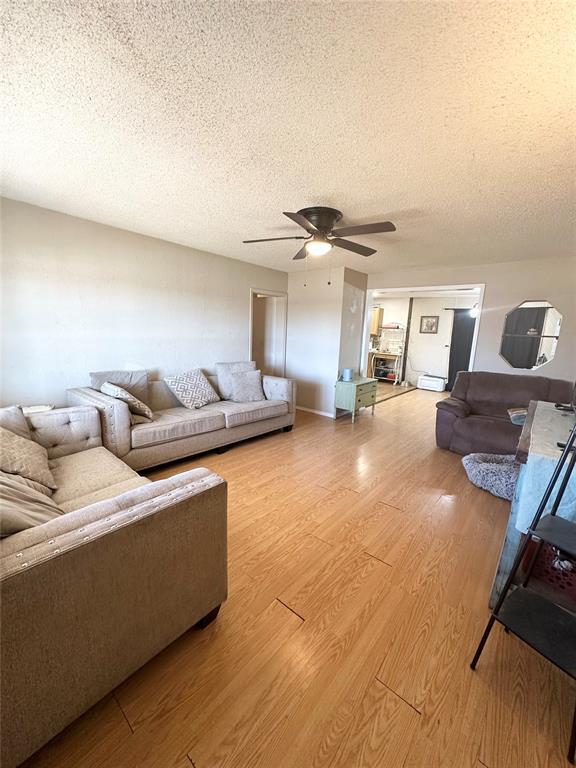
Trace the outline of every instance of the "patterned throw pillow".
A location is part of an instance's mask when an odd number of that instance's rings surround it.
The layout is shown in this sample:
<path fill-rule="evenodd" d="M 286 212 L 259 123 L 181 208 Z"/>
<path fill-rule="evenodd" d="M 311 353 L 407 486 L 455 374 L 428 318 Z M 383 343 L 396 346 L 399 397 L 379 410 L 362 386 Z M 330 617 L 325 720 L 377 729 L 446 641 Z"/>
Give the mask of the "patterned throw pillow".
<path fill-rule="evenodd" d="M 210 403 L 218 402 L 220 398 L 200 368 L 198 368 L 170 377 L 165 377 L 164 380 L 177 399 L 186 407 L 190 409 L 199 408 Z"/>
<path fill-rule="evenodd" d="M 237 362 L 230 362 L 216 363 L 216 369 L 218 380 L 218 388 L 223 399 L 231 399 L 233 390 L 232 385 L 232 377 L 233 373 L 252 371 L 256 370 L 256 363 L 253 361 L 241 361 Z"/>
<path fill-rule="evenodd" d="M 46 449 L 33 440 L 24 438 L 0 426 L 0 468 L 3 472 L 21 476 L 27 479 L 32 480 L 52 490 L 56 490 L 57 486 L 48 463 L 48 455 Z"/>
<path fill-rule="evenodd" d="M 260 370 L 240 372 L 232 374 L 232 395 L 231 400 L 234 402 L 254 402 L 266 400 L 262 387 L 262 379 Z"/>
<path fill-rule="evenodd" d="M 153 418 L 153 412 L 148 406 L 126 390 L 119 386 L 105 381 L 101 386 L 100 391 L 103 393 L 127 403 L 130 412 L 144 418 L 150 422 Z"/>

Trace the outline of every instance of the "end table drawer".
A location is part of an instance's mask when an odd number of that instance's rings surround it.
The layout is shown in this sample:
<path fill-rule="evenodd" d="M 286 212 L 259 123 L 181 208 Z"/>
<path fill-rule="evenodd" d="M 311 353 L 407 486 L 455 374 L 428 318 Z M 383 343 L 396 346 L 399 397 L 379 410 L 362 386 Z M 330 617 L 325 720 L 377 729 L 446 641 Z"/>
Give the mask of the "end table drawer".
<path fill-rule="evenodd" d="M 376 393 L 374 390 L 373 392 L 363 393 L 365 394 L 358 395 L 356 399 L 356 403 L 357 407 L 365 407 L 373 405 L 375 403 Z"/>
<path fill-rule="evenodd" d="M 358 385 L 356 389 L 357 396 L 362 396 L 368 394 L 376 394 L 377 388 L 377 382 L 371 382 L 366 384 Z"/>

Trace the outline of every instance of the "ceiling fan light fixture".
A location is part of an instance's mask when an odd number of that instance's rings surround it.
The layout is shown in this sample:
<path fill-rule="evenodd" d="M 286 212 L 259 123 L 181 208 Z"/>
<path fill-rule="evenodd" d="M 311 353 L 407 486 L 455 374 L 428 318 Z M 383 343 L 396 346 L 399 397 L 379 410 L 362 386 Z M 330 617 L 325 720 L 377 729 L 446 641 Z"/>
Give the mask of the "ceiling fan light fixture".
<path fill-rule="evenodd" d="M 313 238 L 306 243 L 305 246 L 306 251 L 309 256 L 321 256 L 325 255 L 332 249 L 333 245 L 327 239 L 323 238 Z"/>

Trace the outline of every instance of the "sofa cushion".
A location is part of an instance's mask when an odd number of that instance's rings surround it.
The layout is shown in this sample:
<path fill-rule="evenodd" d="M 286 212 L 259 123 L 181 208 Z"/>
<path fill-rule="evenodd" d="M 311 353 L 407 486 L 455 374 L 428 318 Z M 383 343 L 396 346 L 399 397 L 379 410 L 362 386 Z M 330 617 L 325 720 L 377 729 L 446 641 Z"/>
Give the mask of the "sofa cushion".
<path fill-rule="evenodd" d="M 143 402 L 126 389 L 107 381 L 102 384 L 100 391 L 105 394 L 127 403 L 131 414 L 141 417 L 149 422 L 153 419 L 153 414 L 148 405 Z M 135 422 L 131 419 L 131 423 L 140 423 Z"/>
<path fill-rule="evenodd" d="M 57 484 L 49 467 L 47 449 L 32 440 L 24 438 L 0 426 L 0 470 L 12 474 L 16 474 L 41 484 L 52 490 L 56 489 Z"/>
<path fill-rule="evenodd" d="M 9 406 L 7 407 L 0 408 L 0 426 L 26 439 L 31 439 L 31 435 L 28 423 L 20 407 L 16 406 Z"/>
<path fill-rule="evenodd" d="M 231 375 L 232 381 L 232 395 L 231 400 L 236 403 L 259 402 L 266 400 L 262 387 L 262 377 L 260 369 L 254 371 L 236 372 Z"/>
<path fill-rule="evenodd" d="M 34 489 L 22 484 L 8 476 L 3 476 L 0 480 L 0 537 L 6 537 L 44 523 L 62 514 L 62 510 L 56 505 L 52 499 Z"/>
<path fill-rule="evenodd" d="M 220 400 L 219 396 L 210 383 L 200 368 L 196 368 L 173 376 L 166 377 L 163 379 L 181 404 L 188 409 L 195 409 Z"/>
<path fill-rule="evenodd" d="M 149 481 L 139 475 L 126 464 L 103 447 L 99 447 L 57 458 L 52 461 L 53 472 L 58 488 L 53 497 L 54 502 L 60 506 L 65 512 L 85 505 L 82 500 L 91 497 L 86 503 L 93 503 L 92 495 L 97 492 L 105 491 L 104 495 L 98 498 L 107 498 L 119 492 L 114 486 L 122 485 L 123 490 L 129 490 L 124 485 L 131 481 L 130 487 L 135 487 Z"/>
<path fill-rule="evenodd" d="M 134 426 L 131 431 L 132 448 L 145 447 L 218 430 L 226 427 L 225 418 L 220 411 L 206 410 L 215 406 L 208 406 L 192 410 L 182 406 L 155 412 L 153 422 Z"/>
<path fill-rule="evenodd" d="M 228 401 L 221 401 L 216 404 L 205 406 L 204 410 L 218 410 L 224 415 L 227 428 L 234 427 L 266 419 L 278 417 L 288 414 L 288 403 L 280 400 L 266 400 L 257 402 L 239 403 Z"/>
<path fill-rule="evenodd" d="M 129 371 L 123 370 L 117 370 L 113 371 L 90 372 L 91 387 L 99 391 L 105 382 L 109 382 L 122 387 L 144 403 L 148 404 L 148 372 L 144 370 Z"/>
<path fill-rule="evenodd" d="M 463 419 L 457 419 L 454 423 L 450 446 L 450 450 L 463 455 L 474 453 L 505 454 L 510 455 L 515 454 L 521 431 L 521 427 L 512 424 L 507 417 L 503 418 L 486 416 L 471 415 Z"/>
<path fill-rule="evenodd" d="M 224 362 L 216 363 L 216 368 L 218 380 L 218 387 L 222 398 L 227 400 L 231 399 L 233 392 L 233 388 L 231 374 L 238 372 L 242 372 L 256 370 L 256 363 L 253 361 L 239 361 L 237 362 Z"/>

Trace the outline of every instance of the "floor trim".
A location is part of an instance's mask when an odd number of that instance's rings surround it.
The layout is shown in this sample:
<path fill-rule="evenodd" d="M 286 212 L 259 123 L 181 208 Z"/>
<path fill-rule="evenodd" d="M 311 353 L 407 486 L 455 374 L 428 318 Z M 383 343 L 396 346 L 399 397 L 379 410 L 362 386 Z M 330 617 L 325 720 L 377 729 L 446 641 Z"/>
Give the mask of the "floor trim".
<path fill-rule="evenodd" d="M 322 411 L 314 409 L 312 409 L 297 405 L 295 410 L 299 410 L 330 418 L 335 420 L 335 415 L 332 413 Z"/>

